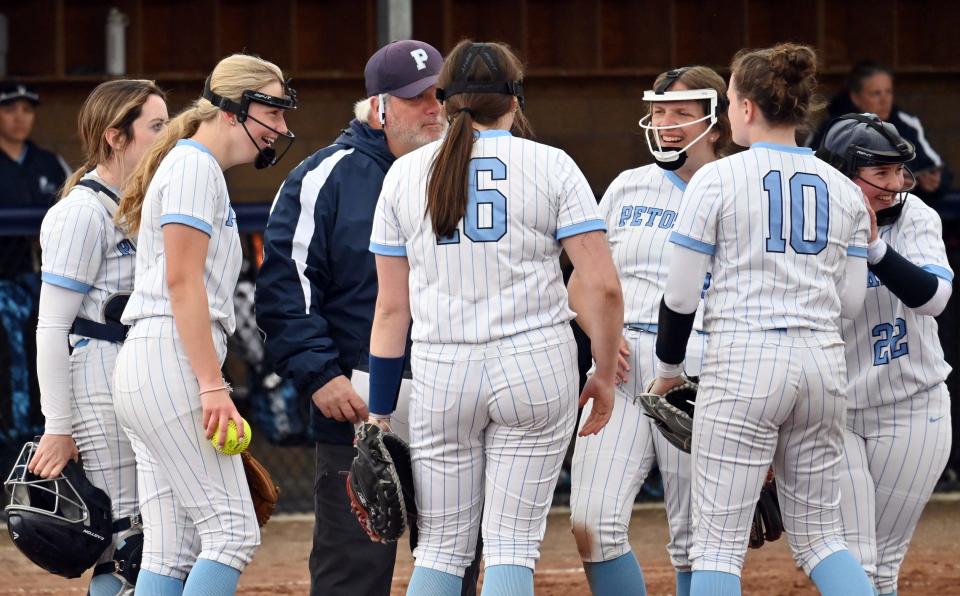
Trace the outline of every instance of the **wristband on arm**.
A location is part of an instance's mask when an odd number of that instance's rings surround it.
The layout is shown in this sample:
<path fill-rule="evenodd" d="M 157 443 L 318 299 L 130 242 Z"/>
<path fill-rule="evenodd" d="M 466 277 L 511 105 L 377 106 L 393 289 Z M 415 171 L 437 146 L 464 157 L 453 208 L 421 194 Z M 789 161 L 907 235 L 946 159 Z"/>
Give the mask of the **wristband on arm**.
<path fill-rule="evenodd" d="M 395 409 L 401 383 L 404 364 L 404 357 L 386 358 L 369 354 L 369 410 L 372 415 L 389 416 Z"/>
<path fill-rule="evenodd" d="M 670 365 L 680 365 L 685 358 L 686 348 L 695 318 L 695 311 L 688 314 L 678 313 L 668 307 L 662 298 L 660 305 L 658 323 L 658 329 L 656 341 L 656 355 L 660 362 Z"/>
<path fill-rule="evenodd" d="M 885 253 L 877 263 L 868 265 L 868 269 L 875 275 L 909 308 L 915 308 L 926 304 L 936 293 L 939 285 L 938 276 L 914 264 L 898 253 L 891 247 L 887 245 Z"/>

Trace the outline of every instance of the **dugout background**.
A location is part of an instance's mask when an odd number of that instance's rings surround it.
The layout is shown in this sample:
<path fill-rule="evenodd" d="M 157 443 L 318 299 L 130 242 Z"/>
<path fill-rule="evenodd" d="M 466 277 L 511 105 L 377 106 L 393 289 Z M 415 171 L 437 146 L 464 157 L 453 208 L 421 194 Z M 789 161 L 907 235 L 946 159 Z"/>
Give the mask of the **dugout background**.
<path fill-rule="evenodd" d="M 636 123 L 645 109 L 639 98 L 658 73 L 673 67 L 698 63 L 713 67 L 726 76 L 731 56 L 741 47 L 761 47 L 785 40 L 815 45 L 820 56 L 822 93 L 828 97 L 839 89 L 851 64 L 869 57 L 894 67 L 896 104 L 921 117 L 930 142 L 954 170 L 960 168 L 960 44 L 957 40 L 960 4 L 949 0 L 792 0 L 788 2 L 754 0 L 411 0 L 413 37 L 430 42 L 445 54 L 461 38 L 505 41 L 517 49 L 529 67 L 525 83 L 528 114 L 540 140 L 567 150 L 581 166 L 598 198 L 619 171 L 651 161 Z M 156 79 L 167 91 L 171 115 L 199 95 L 204 77 L 220 57 L 238 50 L 258 54 L 277 63 L 293 77 L 301 108 L 286 119 L 298 139 L 280 166 L 264 172 L 242 167 L 228 173 L 231 196 L 236 203 L 269 203 L 287 172 L 302 158 L 330 143 L 351 118 L 352 103 L 364 95 L 363 65 L 377 47 L 378 13 L 382 0 L 0 0 L 0 11 L 9 20 L 8 76 L 30 82 L 42 95 L 32 139 L 77 164 L 76 116 L 83 99 L 105 76 L 105 24 L 108 10 L 115 5 L 130 18 L 127 34 L 127 76 Z M 274 456 L 300 483 L 286 492 L 307 495 L 312 484 L 312 456 L 307 450 L 285 450 Z M 938 203 L 954 268 L 960 267 L 960 200 Z M 940 319 L 943 343 L 955 368 L 958 362 L 957 296 Z M 953 468 L 960 469 L 960 438 L 955 435 Z M 287 507 L 311 509 L 311 501 L 296 498 Z M 958 396 L 956 373 L 950 378 L 951 392 Z M 0 371 L 0 405 L 6 389 Z M 955 427 L 960 428 L 959 410 L 954 408 Z"/>

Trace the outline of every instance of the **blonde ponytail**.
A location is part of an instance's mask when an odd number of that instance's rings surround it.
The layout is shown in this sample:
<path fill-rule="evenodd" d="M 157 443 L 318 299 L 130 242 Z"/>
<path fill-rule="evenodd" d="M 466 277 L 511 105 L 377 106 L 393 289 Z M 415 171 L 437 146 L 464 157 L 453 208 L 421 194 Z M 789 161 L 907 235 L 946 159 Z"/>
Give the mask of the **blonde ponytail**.
<path fill-rule="evenodd" d="M 136 234 L 139 229 L 143 203 L 149 185 L 161 162 L 179 140 L 193 136 L 203 122 L 213 120 L 220 110 L 204 98 L 193 101 L 192 105 L 172 119 L 137 165 L 128 182 L 115 217 L 116 223 L 129 234 Z M 214 93 L 239 103 L 244 90 L 258 90 L 276 81 L 283 83 L 283 72 L 274 64 L 255 56 L 235 54 L 222 59 L 210 74 L 210 88 Z"/>
<path fill-rule="evenodd" d="M 180 139 L 187 138 L 196 133 L 202 121 L 214 117 L 217 109 L 207 102 L 208 110 L 197 106 L 197 101 L 192 107 L 188 108 L 173 118 L 139 161 L 128 182 L 115 217 L 116 224 L 129 234 L 134 235 L 138 232 L 143 202 L 148 187 L 161 161 Z"/>

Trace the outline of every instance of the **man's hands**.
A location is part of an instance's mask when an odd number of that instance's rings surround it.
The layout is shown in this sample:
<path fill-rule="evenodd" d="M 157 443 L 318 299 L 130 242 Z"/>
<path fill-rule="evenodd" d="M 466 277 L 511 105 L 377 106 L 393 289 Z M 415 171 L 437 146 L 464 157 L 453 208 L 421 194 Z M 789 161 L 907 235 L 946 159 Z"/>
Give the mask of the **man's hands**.
<path fill-rule="evenodd" d="M 342 422 L 346 421 L 356 424 L 367 420 L 369 413 L 367 406 L 354 389 L 349 379 L 341 375 L 334 378 L 314 393 L 312 397 L 313 402 L 326 417 Z"/>

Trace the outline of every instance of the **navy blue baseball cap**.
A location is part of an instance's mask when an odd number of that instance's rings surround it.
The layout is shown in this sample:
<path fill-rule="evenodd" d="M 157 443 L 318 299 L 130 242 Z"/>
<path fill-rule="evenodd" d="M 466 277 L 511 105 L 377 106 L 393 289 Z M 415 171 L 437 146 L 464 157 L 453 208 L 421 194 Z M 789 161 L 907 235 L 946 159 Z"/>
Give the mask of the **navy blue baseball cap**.
<path fill-rule="evenodd" d="M 414 98 L 436 83 L 443 64 L 443 58 L 437 49 L 425 42 L 414 40 L 401 40 L 387 44 L 371 56 L 366 65 L 364 70 L 367 95 L 371 96 L 385 93 L 405 99 Z"/>
<path fill-rule="evenodd" d="M 0 82 L 0 106 L 20 100 L 26 100 L 35 106 L 39 104 L 39 96 L 37 92 L 29 86 L 13 81 Z"/>

